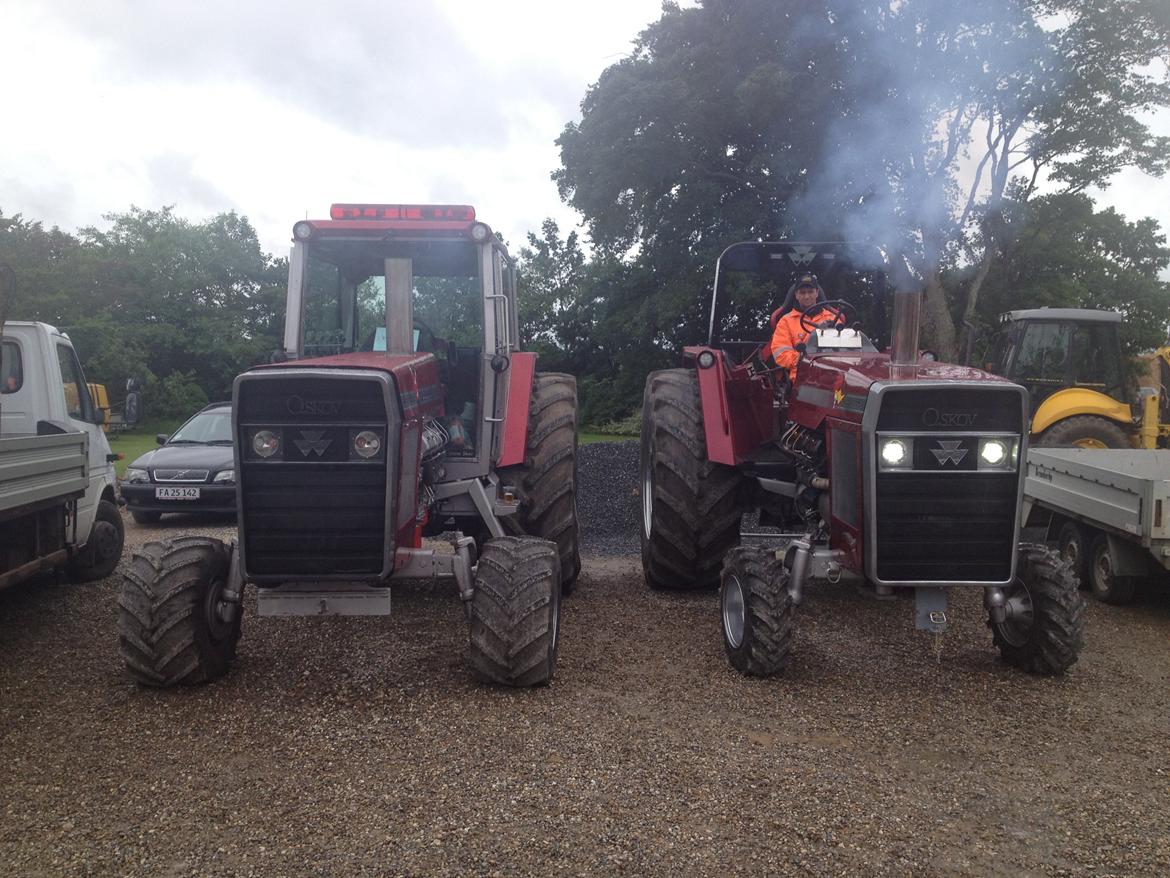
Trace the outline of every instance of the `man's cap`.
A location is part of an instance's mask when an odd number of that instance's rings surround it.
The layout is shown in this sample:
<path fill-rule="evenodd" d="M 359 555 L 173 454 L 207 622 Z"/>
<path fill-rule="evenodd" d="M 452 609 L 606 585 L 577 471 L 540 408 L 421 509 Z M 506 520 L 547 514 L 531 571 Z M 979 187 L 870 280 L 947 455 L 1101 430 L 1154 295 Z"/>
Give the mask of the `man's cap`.
<path fill-rule="evenodd" d="M 818 282 L 816 276 L 812 274 L 805 274 L 800 277 L 797 282 L 797 289 L 805 287 L 811 287 L 815 288 L 818 287 Z"/>

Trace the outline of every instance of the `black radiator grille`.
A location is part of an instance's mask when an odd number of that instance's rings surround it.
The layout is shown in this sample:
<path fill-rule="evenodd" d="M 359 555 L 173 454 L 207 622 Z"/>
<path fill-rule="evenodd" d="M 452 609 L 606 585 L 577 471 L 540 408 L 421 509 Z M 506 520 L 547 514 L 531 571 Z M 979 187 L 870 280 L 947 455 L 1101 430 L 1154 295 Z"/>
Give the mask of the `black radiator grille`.
<path fill-rule="evenodd" d="M 1015 518 L 1017 503 L 1017 473 L 879 473 L 876 482 L 876 573 L 882 581 L 1002 582 L 1009 578 L 1015 546 Z"/>
<path fill-rule="evenodd" d="M 383 465 L 367 466 L 284 464 L 251 464 L 246 472 L 243 508 L 246 558 L 250 575 L 285 575 L 299 579 L 308 574 L 377 574 L 382 570 L 385 536 L 386 469 Z"/>

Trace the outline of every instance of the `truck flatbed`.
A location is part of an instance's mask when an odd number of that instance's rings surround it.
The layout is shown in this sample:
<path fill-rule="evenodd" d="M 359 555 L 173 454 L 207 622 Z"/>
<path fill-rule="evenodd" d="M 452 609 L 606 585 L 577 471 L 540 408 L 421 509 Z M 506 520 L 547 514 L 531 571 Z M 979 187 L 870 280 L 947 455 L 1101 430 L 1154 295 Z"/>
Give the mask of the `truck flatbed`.
<path fill-rule="evenodd" d="M 88 436 L 83 431 L 49 435 L 19 435 L 0 439 L 0 518 L 13 511 L 47 501 L 63 499 L 83 494 L 89 485 L 88 449 Z"/>

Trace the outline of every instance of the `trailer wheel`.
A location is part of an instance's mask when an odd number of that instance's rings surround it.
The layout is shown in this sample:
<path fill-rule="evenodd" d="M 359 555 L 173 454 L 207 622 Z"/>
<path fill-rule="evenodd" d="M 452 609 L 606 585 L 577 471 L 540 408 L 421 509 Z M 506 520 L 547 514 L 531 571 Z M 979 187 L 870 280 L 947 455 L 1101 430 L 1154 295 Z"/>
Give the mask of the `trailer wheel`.
<path fill-rule="evenodd" d="M 743 478 L 735 468 L 713 463 L 708 459 L 697 375 L 690 368 L 655 371 L 648 376 L 644 395 L 640 461 L 642 508 L 641 551 L 645 581 L 653 589 L 712 588 L 718 584 L 723 557 L 738 542 Z"/>
<path fill-rule="evenodd" d="M 537 538 L 509 536 L 490 540 L 485 543 L 476 568 L 475 590 L 471 605 L 469 665 L 473 676 L 484 682 L 520 687 L 548 684 L 554 674 L 558 647 L 561 592 L 559 577 L 561 566 L 555 543 Z"/>
<path fill-rule="evenodd" d="M 1094 597 L 1108 604 L 1120 605 L 1130 603 L 1133 599 L 1136 591 L 1137 577 L 1121 576 L 1114 573 L 1115 565 L 1110 549 L 1108 537 L 1104 534 L 1098 534 L 1094 541 L 1089 555 L 1088 572 L 1089 587 Z"/>
<path fill-rule="evenodd" d="M 1079 587 L 1084 588 L 1089 587 L 1086 576 L 1089 551 L 1086 540 L 1086 530 L 1080 523 L 1070 520 L 1065 520 L 1060 526 L 1057 536 L 1057 549 L 1062 559 L 1070 568 L 1077 578 Z"/>
<path fill-rule="evenodd" d="M 735 669 L 746 675 L 765 677 L 779 673 L 785 668 L 791 651 L 794 628 L 794 607 L 789 590 L 789 573 L 782 560 L 776 559 L 774 553 L 752 546 L 737 546 L 728 553 L 721 574 L 720 603 L 724 646 L 730 662 Z"/>
<path fill-rule="evenodd" d="M 1091 415 L 1078 415 L 1061 420 L 1051 426 L 1040 435 L 1035 444 L 1041 447 L 1078 447 L 1102 449 L 1132 447 L 1128 437 L 1124 430 L 1115 422 L 1103 417 Z"/>
<path fill-rule="evenodd" d="M 238 606 L 228 622 L 223 592 L 228 582 L 232 550 L 220 540 L 202 537 L 183 537 L 148 544 L 135 555 L 124 576 L 118 600 L 121 652 L 129 675 L 144 686 L 163 687 L 204 683 L 226 674 L 235 656 L 243 616 Z"/>
<path fill-rule="evenodd" d="M 116 506 L 108 500 L 100 500 L 89 538 L 85 545 L 69 563 L 67 567 L 68 577 L 75 582 L 88 582 L 102 579 L 114 572 L 121 558 L 124 545 L 124 523 Z"/>
<path fill-rule="evenodd" d="M 1028 672 L 1047 675 L 1062 675 L 1075 663 L 1083 646 L 1083 618 L 1085 603 L 1070 570 L 1055 551 L 1039 545 L 1020 544 L 1017 562 L 1017 578 L 1006 590 L 1006 617 L 1003 622 L 988 621 L 996 645 L 1005 661 Z"/>
<path fill-rule="evenodd" d="M 560 565 L 560 579 L 563 592 L 570 595 L 580 572 L 579 537 L 577 510 L 577 399 L 575 377 L 558 373 L 536 373 L 532 394 L 524 463 L 501 470 L 500 477 L 506 484 L 509 480 L 522 492 L 519 515 L 503 517 L 502 522 L 512 531 L 553 541 L 557 546 Z"/>

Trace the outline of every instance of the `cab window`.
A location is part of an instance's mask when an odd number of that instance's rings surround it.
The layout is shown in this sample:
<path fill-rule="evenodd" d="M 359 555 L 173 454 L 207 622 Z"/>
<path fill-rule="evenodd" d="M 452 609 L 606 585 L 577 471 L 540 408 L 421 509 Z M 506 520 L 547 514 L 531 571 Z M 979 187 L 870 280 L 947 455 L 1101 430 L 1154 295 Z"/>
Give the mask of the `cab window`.
<path fill-rule="evenodd" d="M 1027 327 L 1016 360 L 1015 377 L 1019 380 L 1061 385 L 1065 384 L 1070 347 L 1070 328 L 1067 324 L 1049 323 L 1033 323 Z"/>
<path fill-rule="evenodd" d="M 2 341 L 0 345 L 0 394 L 14 393 L 20 390 L 23 384 L 23 374 L 22 361 L 19 347 L 15 341 Z"/>
<path fill-rule="evenodd" d="M 77 358 L 72 348 L 63 344 L 57 344 L 57 353 L 62 379 L 62 388 L 66 411 L 69 417 L 81 420 L 88 420 L 87 414 L 91 409 L 88 393 Z"/>

